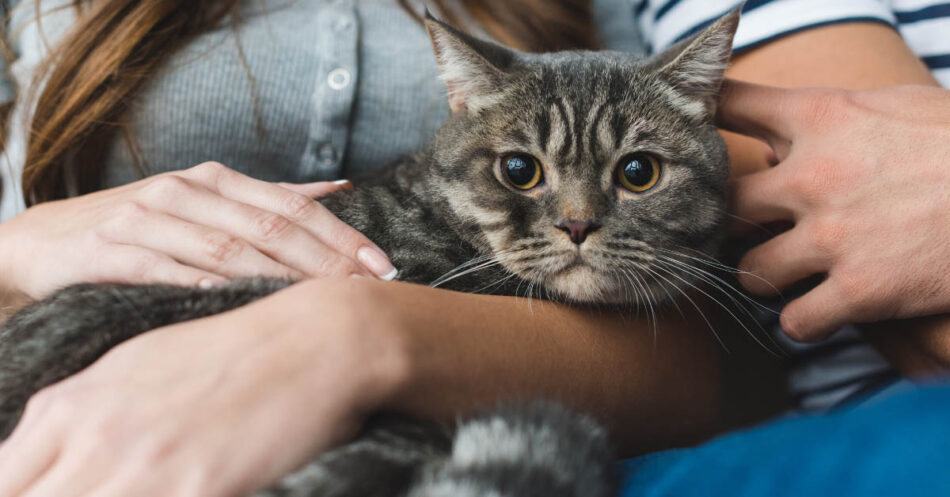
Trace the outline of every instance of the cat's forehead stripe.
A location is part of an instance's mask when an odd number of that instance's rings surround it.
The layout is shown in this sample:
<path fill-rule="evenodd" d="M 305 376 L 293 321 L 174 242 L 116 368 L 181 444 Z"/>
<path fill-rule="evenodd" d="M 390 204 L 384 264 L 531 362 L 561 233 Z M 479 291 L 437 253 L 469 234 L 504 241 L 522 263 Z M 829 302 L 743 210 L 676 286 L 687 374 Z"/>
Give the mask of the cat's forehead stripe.
<path fill-rule="evenodd" d="M 571 136 L 571 122 L 568 116 L 567 106 L 564 103 L 563 99 L 557 99 L 554 103 L 559 119 L 559 136 L 561 143 L 557 153 L 557 158 L 560 160 L 568 156 L 573 140 Z"/>
<path fill-rule="evenodd" d="M 586 134 L 588 137 L 588 152 L 591 157 L 595 157 L 599 156 L 597 148 L 601 144 L 599 138 L 600 138 L 599 129 L 600 123 L 604 116 L 608 106 L 606 102 L 602 102 L 592 110 L 593 116 L 590 120 L 589 128 Z"/>
<path fill-rule="evenodd" d="M 548 154 L 548 146 L 551 134 L 551 125 L 550 106 L 541 106 L 540 110 L 536 112 L 535 127 L 538 148 Z"/>
<path fill-rule="evenodd" d="M 589 115 L 581 112 L 584 108 L 578 105 L 572 105 L 570 108 L 572 120 L 572 127 L 573 131 L 572 135 L 572 160 L 578 161 L 584 149 L 584 145 L 586 136 L 586 131 L 585 127 L 588 120 L 586 119 Z"/>

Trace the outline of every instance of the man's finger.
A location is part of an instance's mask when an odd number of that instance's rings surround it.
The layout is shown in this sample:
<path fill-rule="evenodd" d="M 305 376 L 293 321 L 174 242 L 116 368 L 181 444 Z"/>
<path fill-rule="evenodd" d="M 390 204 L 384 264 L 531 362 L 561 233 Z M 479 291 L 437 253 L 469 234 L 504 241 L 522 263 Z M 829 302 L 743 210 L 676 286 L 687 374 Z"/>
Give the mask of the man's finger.
<path fill-rule="evenodd" d="M 794 200 L 788 193 L 785 184 L 786 172 L 781 168 L 775 168 L 741 177 L 731 181 L 730 211 L 748 227 L 765 224 L 777 221 L 795 220 L 795 214 L 797 206 Z"/>
<path fill-rule="evenodd" d="M 726 79 L 721 89 L 716 123 L 723 129 L 762 139 L 769 143 L 781 159 L 786 156 L 794 131 L 793 121 L 795 113 L 791 111 L 796 104 L 798 97 L 794 90 L 789 90 Z"/>
<path fill-rule="evenodd" d="M 741 272 L 738 276 L 740 283 L 748 290 L 756 295 L 772 296 L 787 288 L 793 284 L 810 276 L 824 272 L 828 269 L 829 263 L 828 257 L 815 251 L 803 229 L 796 227 L 750 250 L 743 258 L 739 265 Z"/>
<path fill-rule="evenodd" d="M 826 338 L 836 330 L 850 322 L 850 316 L 847 308 L 843 303 L 848 301 L 833 281 L 826 280 L 804 295 L 786 305 L 781 314 L 780 321 L 783 331 L 791 338 L 800 342 L 816 342 Z"/>

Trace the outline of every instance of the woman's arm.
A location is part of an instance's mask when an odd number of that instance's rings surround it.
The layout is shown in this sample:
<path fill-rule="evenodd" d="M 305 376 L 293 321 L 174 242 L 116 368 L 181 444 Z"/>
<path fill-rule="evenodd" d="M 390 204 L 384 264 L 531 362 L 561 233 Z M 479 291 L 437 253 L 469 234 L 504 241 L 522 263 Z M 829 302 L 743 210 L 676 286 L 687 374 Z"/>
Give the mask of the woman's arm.
<path fill-rule="evenodd" d="M 447 292 L 416 285 L 384 285 L 368 282 L 361 286 L 371 304 L 385 306 L 398 317 L 406 338 L 411 373 L 390 402 L 390 407 L 425 418 L 449 419 L 461 412 L 495 404 L 501 398 L 552 397 L 592 413 L 608 423 L 626 453 L 636 453 L 693 443 L 713 433 L 720 424 L 721 393 L 720 347 L 709 328 L 694 312 L 683 318 L 674 312 L 660 316 L 655 332 L 650 323 L 627 312 L 612 310 L 589 310 L 527 299 Z"/>
<path fill-rule="evenodd" d="M 17 429 L 0 448 L 0 495 L 84 495 L 88 489 L 109 489 L 105 495 L 161 496 L 187 490 L 189 495 L 222 496 L 243 494 L 288 472 L 312 455 L 354 436 L 364 415 L 382 408 L 427 418 L 448 420 L 504 399 L 554 398 L 602 416 L 628 453 L 694 442 L 710 434 L 719 421 L 719 349 L 708 330 L 674 320 L 660 326 L 654 339 L 651 326 L 610 311 L 582 311 L 544 302 L 450 292 L 416 285 L 351 278 L 342 280 L 309 280 L 238 310 L 149 332 L 119 345 L 86 370 L 33 396 Z"/>

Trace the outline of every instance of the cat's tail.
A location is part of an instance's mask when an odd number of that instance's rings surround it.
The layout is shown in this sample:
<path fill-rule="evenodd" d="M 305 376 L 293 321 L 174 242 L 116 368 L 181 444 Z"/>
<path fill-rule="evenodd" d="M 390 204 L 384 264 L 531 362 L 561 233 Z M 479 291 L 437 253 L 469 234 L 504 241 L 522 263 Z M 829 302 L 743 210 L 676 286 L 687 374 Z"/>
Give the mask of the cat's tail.
<path fill-rule="evenodd" d="M 606 497 L 614 495 L 613 461 L 605 430 L 588 417 L 576 415 L 560 405 L 546 402 L 535 402 L 529 404 L 511 405 L 460 422 L 454 431 L 433 423 L 423 423 L 396 415 L 379 415 L 371 420 L 363 435 L 353 442 L 323 454 L 267 490 L 256 493 L 253 497 Z"/>
<path fill-rule="evenodd" d="M 606 430 L 589 417 L 577 415 L 558 404 L 547 402 L 534 402 L 526 405 L 511 405 L 461 423 L 454 438 L 450 455 L 444 460 L 428 464 L 417 476 L 408 493 L 408 497 L 607 497 L 615 494 L 614 458 L 608 444 Z"/>

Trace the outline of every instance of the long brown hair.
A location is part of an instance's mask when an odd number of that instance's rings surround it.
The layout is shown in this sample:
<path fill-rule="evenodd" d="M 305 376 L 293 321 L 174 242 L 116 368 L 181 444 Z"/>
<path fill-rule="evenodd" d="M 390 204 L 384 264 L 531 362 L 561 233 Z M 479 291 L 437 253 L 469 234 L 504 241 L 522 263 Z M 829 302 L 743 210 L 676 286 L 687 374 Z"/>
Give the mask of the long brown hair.
<path fill-rule="evenodd" d="M 71 192 L 66 180 L 71 177 L 79 182 L 72 187 L 81 194 L 99 188 L 102 151 L 116 133 L 127 129 L 122 121 L 129 103 L 144 84 L 177 49 L 199 34 L 231 19 L 237 24 L 239 0 L 73 0 L 81 20 L 38 69 L 36 80 L 45 82 L 37 99 L 31 122 L 22 180 L 24 192 L 28 205 L 66 197 Z M 595 44 L 589 0 L 456 0 L 454 6 L 501 42 L 526 51 L 549 51 L 577 48 L 593 48 Z M 452 0 L 429 0 L 429 4 L 455 25 L 463 24 L 459 10 L 448 9 Z M 407 0 L 397 0 L 405 10 L 418 19 L 420 15 L 408 6 Z M 36 0 L 36 14 L 39 19 L 41 0 Z"/>

